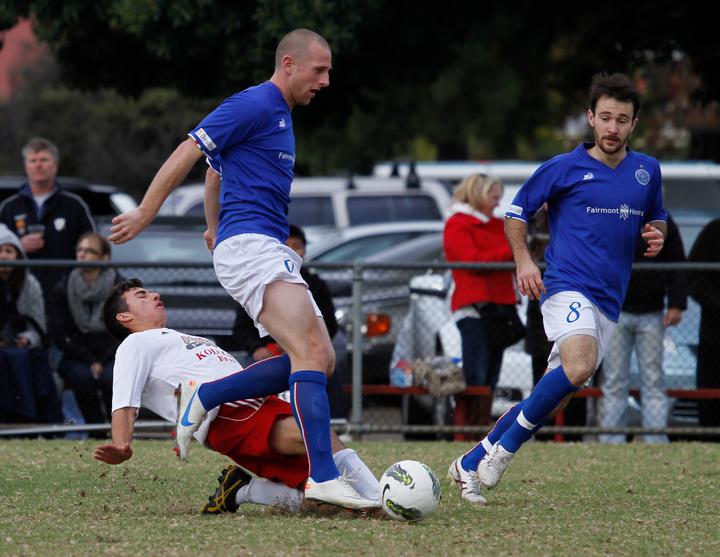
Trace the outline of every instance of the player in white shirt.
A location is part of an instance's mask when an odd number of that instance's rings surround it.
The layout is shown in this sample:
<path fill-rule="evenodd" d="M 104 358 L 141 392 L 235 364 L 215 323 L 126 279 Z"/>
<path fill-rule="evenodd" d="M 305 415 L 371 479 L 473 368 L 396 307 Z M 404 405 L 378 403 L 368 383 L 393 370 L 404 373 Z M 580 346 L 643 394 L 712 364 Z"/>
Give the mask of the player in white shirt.
<path fill-rule="evenodd" d="M 129 279 L 118 284 L 105 304 L 104 315 L 108 330 L 123 341 L 117 351 L 115 360 L 112 407 L 112 443 L 97 447 L 94 454 L 96 459 L 109 464 L 119 464 L 132 457 L 131 442 L 138 408 L 144 407 L 173 423 L 179 418 L 176 391 L 181 383 L 189 381 L 204 383 L 242 372 L 242 368 L 232 355 L 219 348 L 209 339 L 186 335 L 165 327 L 167 315 L 159 294 L 146 290 L 138 279 Z M 304 443 L 289 403 L 271 394 L 267 397 L 229 402 L 211 410 L 194 437 L 209 448 L 228 456 L 243 468 L 231 465 L 222 472 L 218 489 L 202 512 L 234 512 L 241 503 L 277 504 L 292 509 L 298 509 L 303 499 L 302 488 L 307 480 L 309 467 Z M 343 474 L 353 476 L 354 486 L 361 496 L 375 502 L 379 500 L 379 485 L 377 479 L 353 450 L 346 447 L 332 434 L 333 459 Z M 288 356 L 277 356 L 276 365 L 285 367 L 290 375 L 290 364 Z M 241 468 L 246 469 L 265 479 L 253 478 Z"/>

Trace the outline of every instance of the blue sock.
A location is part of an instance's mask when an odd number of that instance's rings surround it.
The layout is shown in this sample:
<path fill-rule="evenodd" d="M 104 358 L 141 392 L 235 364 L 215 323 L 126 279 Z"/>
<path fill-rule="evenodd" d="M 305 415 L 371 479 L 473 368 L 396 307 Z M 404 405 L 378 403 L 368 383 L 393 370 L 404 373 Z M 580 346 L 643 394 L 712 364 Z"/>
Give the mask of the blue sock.
<path fill-rule="evenodd" d="M 289 385 L 290 367 L 290 360 L 288 355 L 283 355 L 263 360 L 252 365 L 241 371 L 214 381 L 202 384 L 198 391 L 198 396 L 204 408 L 209 410 L 226 402 L 261 397 L 286 391 Z"/>
<path fill-rule="evenodd" d="M 523 406 L 525 399 L 515 405 L 499 418 L 492 429 L 483 440 L 464 455 L 461 461 L 461 466 L 467 471 L 476 471 L 479 463 L 493 445 L 498 442 L 502 435 L 512 424 L 516 419 Z"/>
<path fill-rule="evenodd" d="M 567 395 L 579 390 L 568 381 L 562 366 L 558 366 L 543 376 L 525 401 L 521 412 L 502 436 L 499 442 L 507 451 L 514 453 L 539 429 L 550 414 Z"/>
<path fill-rule="evenodd" d="M 322 482 L 337 478 L 340 474 L 333 458 L 330 433 L 330 415 L 329 404 L 326 389 L 327 378 L 324 373 L 317 371 L 300 371 L 291 374 L 289 381 L 290 385 L 291 403 L 294 416 L 299 426 L 308 455 L 310 468 L 309 475 L 315 482 Z"/>

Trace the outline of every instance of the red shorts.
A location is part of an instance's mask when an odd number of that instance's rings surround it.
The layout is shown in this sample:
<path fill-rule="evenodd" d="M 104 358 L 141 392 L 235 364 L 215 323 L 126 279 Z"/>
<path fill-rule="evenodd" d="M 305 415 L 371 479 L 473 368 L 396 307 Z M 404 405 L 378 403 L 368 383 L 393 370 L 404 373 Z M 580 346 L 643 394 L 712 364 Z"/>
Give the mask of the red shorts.
<path fill-rule="evenodd" d="M 293 416 L 290 404 L 273 395 L 265 399 L 253 399 L 223 404 L 217 416 L 210 426 L 206 441 L 207 445 L 215 451 L 227 456 L 244 468 L 259 476 L 275 482 L 280 482 L 292 488 L 303 488 L 310 470 L 307 455 L 291 456 L 283 455 L 273 450 L 269 445 L 270 431 L 277 420 Z"/>

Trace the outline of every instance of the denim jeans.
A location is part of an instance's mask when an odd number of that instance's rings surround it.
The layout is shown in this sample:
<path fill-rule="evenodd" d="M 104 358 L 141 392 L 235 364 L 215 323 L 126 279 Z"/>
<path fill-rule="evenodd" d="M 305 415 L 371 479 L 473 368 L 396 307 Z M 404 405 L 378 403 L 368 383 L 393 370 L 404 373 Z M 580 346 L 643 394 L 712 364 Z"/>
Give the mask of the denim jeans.
<path fill-rule="evenodd" d="M 622 312 L 616 329 L 609 342 L 603 363 L 602 399 L 600 403 L 601 413 L 601 425 L 605 427 L 621 427 L 627 425 L 626 411 L 628 404 L 631 356 L 634 348 L 637 358 L 641 383 L 642 426 L 649 428 L 662 428 L 667 426 L 668 407 L 663 366 L 663 341 L 665 333 L 662 321 L 662 312 L 656 312 L 637 314 Z M 639 439 L 647 443 L 668 443 L 667 435 L 645 435 Z M 623 443 L 626 439 L 625 435 L 614 435 L 602 434 L 599 442 L 610 443 Z"/>
<path fill-rule="evenodd" d="M 466 317 L 456 322 L 461 335 L 463 369 L 467 386 L 488 385 L 494 390 L 498 382 L 503 355 L 503 351 L 490 351 L 488 344 L 486 326 L 485 321 L 479 318 Z"/>
<path fill-rule="evenodd" d="M 65 386 L 73 391 L 86 423 L 104 423 L 110 417 L 103 412 L 111 412 L 113 373 L 113 361 L 106 364 L 99 378 L 95 379 L 88 365 L 78 361 L 63 358 L 59 365 L 58 371 L 65 382 Z M 105 408 L 101 406 L 100 397 L 102 397 Z"/>

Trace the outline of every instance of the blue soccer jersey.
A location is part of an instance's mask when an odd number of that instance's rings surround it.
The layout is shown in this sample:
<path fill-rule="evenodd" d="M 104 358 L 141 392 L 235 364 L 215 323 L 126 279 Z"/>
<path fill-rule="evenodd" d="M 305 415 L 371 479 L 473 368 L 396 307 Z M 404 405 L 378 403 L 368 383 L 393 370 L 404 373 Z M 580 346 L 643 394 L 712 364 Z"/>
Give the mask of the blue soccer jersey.
<path fill-rule="evenodd" d="M 631 150 L 614 170 L 587 154 L 593 143 L 578 146 L 574 151 L 556 157 L 541 165 L 518 192 L 505 217 L 527 221 L 547 201 L 550 242 L 545 253 L 547 265 L 543 280 L 547 291 L 546 298 L 560 291 L 579 291 L 589 299 L 611 320 L 617 322 L 629 282 L 636 244 L 643 224 L 653 221 L 666 221 L 667 215 L 662 206 L 662 178 L 658 162 L 652 157 Z"/>
<path fill-rule="evenodd" d="M 208 163 L 222 176 L 217 244 L 229 237 L 243 233 L 256 233 L 268 235 L 284 243 L 288 234 L 287 216 L 295 157 L 295 141 L 290 110 L 280 90 L 272 82 L 265 82 L 229 97 L 203 120 L 189 134 L 208 158 Z"/>

